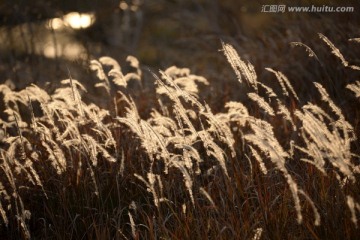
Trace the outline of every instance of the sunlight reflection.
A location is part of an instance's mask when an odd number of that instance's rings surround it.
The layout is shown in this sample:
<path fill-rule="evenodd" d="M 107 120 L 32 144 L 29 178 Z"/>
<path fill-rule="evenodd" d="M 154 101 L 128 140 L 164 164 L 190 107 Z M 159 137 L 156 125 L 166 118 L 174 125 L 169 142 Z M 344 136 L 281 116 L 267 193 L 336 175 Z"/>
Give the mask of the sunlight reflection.
<path fill-rule="evenodd" d="M 71 28 L 76 29 L 88 28 L 89 27 L 95 22 L 95 14 L 93 13 L 86 13 L 72 12 L 67 14 L 63 17 L 65 24 L 69 25 Z"/>
<path fill-rule="evenodd" d="M 51 29 L 58 30 L 62 29 L 65 25 L 64 26 L 64 21 L 62 19 L 58 18 L 54 18 L 50 20 L 49 19 L 47 27 Z"/>
<path fill-rule="evenodd" d="M 57 45 L 57 47 L 55 47 L 53 43 L 50 43 L 46 44 L 43 50 L 43 53 L 45 57 L 53 59 L 60 57 L 65 58 L 69 60 L 75 60 L 80 58 L 84 58 L 84 54 L 83 54 L 85 51 L 84 47 L 80 44 L 76 43 L 69 43 L 62 45 Z"/>
<path fill-rule="evenodd" d="M 56 18 L 50 19 L 47 23 L 46 27 L 50 29 L 58 30 L 62 30 L 65 26 L 68 26 L 74 29 L 82 29 L 90 27 L 95 21 L 95 14 L 93 13 L 87 13 L 71 12 L 61 17 L 63 18 Z"/>
<path fill-rule="evenodd" d="M 59 57 L 59 53 L 61 49 L 58 47 L 57 46 L 57 50 L 53 44 L 48 44 L 44 46 L 43 52 L 44 56 L 48 58 L 54 58 Z"/>
<path fill-rule="evenodd" d="M 79 58 L 84 58 L 84 52 L 86 52 L 84 47 L 80 44 L 76 43 L 70 43 L 66 44 L 63 50 L 63 56 L 68 59 L 70 60 L 81 59 Z"/>
<path fill-rule="evenodd" d="M 128 8 L 129 6 L 128 5 L 125 1 L 121 1 L 119 5 L 119 8 L 123 10 L 129 9 Z"/>

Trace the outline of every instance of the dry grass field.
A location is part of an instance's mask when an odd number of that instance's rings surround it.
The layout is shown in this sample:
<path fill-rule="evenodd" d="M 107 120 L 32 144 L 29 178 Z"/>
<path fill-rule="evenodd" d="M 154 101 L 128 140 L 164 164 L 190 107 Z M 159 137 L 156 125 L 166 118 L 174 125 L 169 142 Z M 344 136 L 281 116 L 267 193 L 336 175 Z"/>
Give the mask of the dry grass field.
<path fill-rule="evenodd" d="M 98 20 L 105 23 L 67 35 L 53 31 L 42 35 L 59 42 L 74 41 L 84 50 L 77 58 L 70 58 L 62 48 L 52 56 L 30 41 L 41 37 L 24 29 L 28 48 L 22 49 L 15 43 L 1 50 L 0 121 L 0 239 L 341 239 L 360 239 L 360 42 L 359 13 L 337 14 L 261 14 L 261 5 L 243 5 L 234 1 L 184 1 L 180 11 L 178 1 L 149 1 L 120 1 L 120 20 L 105 18 L 110 8 L 97 13 Z M 17 26 L 0 29 L 3 34 L 15 35 Z M 109 29 L 121 25 L 120 32 Z M 40 28 L 30 24 L 37 34 Z M 236 14 L 236 9 L 243 9 L 241 14 Z M 124 21 L 128 21 L 129 28 L 124 27 Z"/>

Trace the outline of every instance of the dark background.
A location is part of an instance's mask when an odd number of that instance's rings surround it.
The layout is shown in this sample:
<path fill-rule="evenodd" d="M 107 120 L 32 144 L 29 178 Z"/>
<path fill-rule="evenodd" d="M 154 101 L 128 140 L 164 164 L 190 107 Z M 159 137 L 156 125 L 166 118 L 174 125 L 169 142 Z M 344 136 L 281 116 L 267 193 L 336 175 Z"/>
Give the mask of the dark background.
<path fill-rule="evenodd" d="M 348 38 L 360 37 L 359 26 L 360 20 L 359 3 L 354 1 L 256 1 L 220 0 L 130 0 L 126 1 L 112 0 L 95 0 L 91 1 L 71 0 L 56 0 L 52 1 L 36 0 L 32 1 L 20 0 L 12 1 L 0 1 L 0 82 L 9 84 L 18 89 L 24 88 L 30 83 L 35 83 L 50 90 L 56 88 L 58 81 L 67 77 L 69 68 L 73 76 L 78 79 L 89 78 L 88 61 L 106 55 L 115 58 L 123 65 L 127 55 L 131 54 L 137 57 L 144 68 L 149 68 L 155 71 L 174 65 L 181 67 L 188 67 L 197 74 L 206 76 L 215 85 L 214 91 L 220 87 L 222 83 L 233 76 L 222 54 L 218 51 L 221 47 L 221 40 L 232 43 L 243 58 L 251 61 L 257 70 L 261 70 L 265 67 L 279 68 L 284 71 L 291 68 L 290 77 L 301 78 L 295 69 L 296 59 L 304 56 L 288 47 L 291 41 L 303 42 L 320 51 L 325 51 L 327 47 L 320 45 L 317 33 L 322 33 L 344 50 L 344 55 L 359 55 L 355 50 L 347 52 Z M 284 4 L 288 6 L 309 6 L 313 4 L 317 6 L 327 5 L 332 6 L 353 6 L 356 10 L 352 13 L 261 13 L 262 4 Z M 92 12 L 96 17 L 94 24 L 89 28 L 77 30 L 68 27 L 59 31 L 47 28 L 49 19 L 62 17 L 67 13 L 76 11 L 81 13 Z M 49 44 L 58 48 L 56 56 L 48 57 L 44 52 Z M 121 9 L 118 5 L 124 1 L 129 8 Z M 69 53 L 73 52 L 75 56 L 67 57 L 64 48 Z M 306 68 L 307 60 L 303 60 L 301 68 Z M 303 76 L 304 69 L 299 69 Z M 232 94 L 230 89 L 226 94 Z M 291 65 L 289 59 L 293 59 Z M 257 72 L 261 76 L 261 71 Z"/>

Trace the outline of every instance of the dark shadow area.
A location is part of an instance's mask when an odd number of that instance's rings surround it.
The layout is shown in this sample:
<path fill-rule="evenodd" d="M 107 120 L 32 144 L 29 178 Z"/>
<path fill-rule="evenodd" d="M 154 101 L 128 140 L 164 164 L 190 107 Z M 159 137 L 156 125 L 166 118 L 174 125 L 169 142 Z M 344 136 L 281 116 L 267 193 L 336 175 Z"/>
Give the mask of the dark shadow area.
<path fill-rule="evenodd" d="M 347 13 L 280 13 L 262 12 L 262 6 L 281 3 L 287 6 L 321 6 L 325 4 L 333 6 L 357 6 L 355 1 L 289 1 L 260 1 L 256 2 L 227 0 L 223 1 L 212 0 L 206 1 L 198 0 L 170 1 L 158 0 L 148 1 L 144 0 L 122 1 L 115 0 L 73 1 L 0 1 L 0 40 L 1 62 L 0 66 L 1 82 L 10 80 L 20 89 L 32 82 L 43 85 L 61 78 L 66 78 L 66 65 L 79 79 L 88 60 L 107 55 L 121 61 L 129 54 L 136 56 L 144 66 L 152 67 L 156 70 L 174 65 L 191 67 L 191 69 L 210 78 L 216 78 L 224 60 L 217 50 L 221 47 L 220 40 L 229 41 L 236 45 L 243 57 L 249 59 L 260 69 L 268 65 L 278 66 L 286 62 L 287 57 L 279 57 L 289 54 L 288 43 L 292 41 L 304 41 L 308 43 L 317 37 L 316 33 L 321 32 L 337 43 L 358 35 L 360 18 L 358 11 Z M 68 16 L 75 13 L 80 16 Z"/>

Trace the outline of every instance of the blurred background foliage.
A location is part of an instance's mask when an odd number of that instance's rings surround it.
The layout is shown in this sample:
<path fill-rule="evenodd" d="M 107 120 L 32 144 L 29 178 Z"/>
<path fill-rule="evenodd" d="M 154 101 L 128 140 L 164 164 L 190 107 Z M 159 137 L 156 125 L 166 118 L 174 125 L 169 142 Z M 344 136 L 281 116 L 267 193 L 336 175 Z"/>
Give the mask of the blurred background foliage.
<path fill-rule="evenodd" d="M 306 55 L 303 50 L 292 49 L 289 44 L 291 41 L 303 42 L 318 51 L 328 52 L 327 47 L 319 39 L 317 33 L 321 32 L 336 44 L 348 59 L 356 59 L 360 52 L 352 49 L 347 39 L 360 36 L 360 17 L 357 1 L 330 1 L 316 0 L 278 1 L 198 0 L 98 0 L 87 1 L 79 0 L 54 0 L 50 1 L 38 0 L 0 0 L 0 81 L 20 90 L 30 83 L 35 83 L 50 90 L 56 88 L 60 80 L 68 77 L 68 68 L 76 79 L 89 79 L 88 61 L 105 55 L 113 57 L 124 65 L 127 54 L 137 56 L 143 68 L 156 71 L 174 65 L 181 67 L 189 67 L 194 73 L 205 76 L 211 83 L 211 89 L 202 96 L 211 95 L 216 109 L 217 97 L 227 100 L 238 97 L 239 92 L 226 82 L 235 78 L 224 57 L 218 51 L 221 47 L 220 40 L 229 42 L 235 46 L 242 57 L 254 64 L 259 76 L 265 79 L 272 75 L 263 71 L 264 67 L 271 67 L 283 71 L 300 88 L 306 88 L 306 81 L 310 76 L 307 70 L 313 66 L 313 62 Z M 327 5 L 332 6 L 353 6 L 356 10 L 352 13 L 261 13 L 261 7 L 265 4 L 283 4 L 289 6 Z M 315 77 L 322 78 L 321 72 L 316 72 L 309 81 L 313 81 Z"/>

